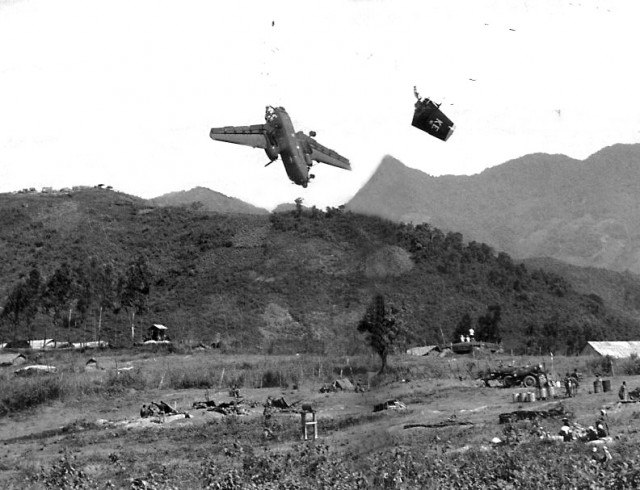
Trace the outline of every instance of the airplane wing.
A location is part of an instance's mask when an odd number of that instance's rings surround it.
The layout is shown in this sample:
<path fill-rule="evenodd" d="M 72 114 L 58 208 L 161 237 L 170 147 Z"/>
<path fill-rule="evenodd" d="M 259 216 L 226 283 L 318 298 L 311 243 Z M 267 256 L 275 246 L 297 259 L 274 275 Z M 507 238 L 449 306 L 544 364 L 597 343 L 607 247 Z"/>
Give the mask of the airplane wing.
<path fill-rule="evenodd" d="M 303 140 L 309 146 L 311 150 L 310 158 L 319 162 L 320 162 L 347 170 L 351 170 L 350 161 L 336 152 L 320 144 L 312 138 L 302 133 L 297 133 Z"/>
<path fill-rule="evenodd" d="M 241 126 L 230 126 L 218 128 L 212 128 L 210 131 L 210 137 L 215 140 L 244 145 L 253 147 L 267 149 L 268 143 L 266 134 L 267 130 L 265 124 L 257 124 L 259 125 Z"/>

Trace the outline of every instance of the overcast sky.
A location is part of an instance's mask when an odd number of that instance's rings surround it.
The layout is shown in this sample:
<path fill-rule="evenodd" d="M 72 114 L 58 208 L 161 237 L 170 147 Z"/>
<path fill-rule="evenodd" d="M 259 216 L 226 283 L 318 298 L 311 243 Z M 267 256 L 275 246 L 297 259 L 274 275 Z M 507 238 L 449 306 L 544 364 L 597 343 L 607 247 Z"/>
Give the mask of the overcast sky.
<path fill-rule="evenodd" d="M 266 208 L 303 196 L 305 204 L 323 207 L 346 203 L 370 177 L 385 153 L 431 175 L 472 174 L 531 152 L 561 153 L 581 159 L 607 145 L 640 141 L 640 67 L 638 63 L 640 1 L 486 0 L 230 1 L 191 0 L 0 0 L 0 193 L 30 187 L 104 184 L 147 199 L 169 192 L 203 186 Z M 299 131 L 317 130 L 317 140 L 352 160 L 352 173 L 321 164 L 313 168 L 316 178 L 306 190 L 289 182 L 280 161 L 266 168 L 264 151 L 210 140 L 209 127 L 263 123 L 265 105 L 283 105 Z M 414 84 L 423 96 L 433 98 L 456 125 L 456 131 L 446 144 L 411 126 Z"/>

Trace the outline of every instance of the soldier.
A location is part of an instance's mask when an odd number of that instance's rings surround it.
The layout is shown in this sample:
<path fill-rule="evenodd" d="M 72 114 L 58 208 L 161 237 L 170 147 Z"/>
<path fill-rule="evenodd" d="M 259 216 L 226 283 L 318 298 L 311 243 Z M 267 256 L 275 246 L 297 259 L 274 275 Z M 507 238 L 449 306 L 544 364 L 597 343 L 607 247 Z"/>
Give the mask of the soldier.
<path fill-rule="evenodd" d="M 573 395 L 573 389 L 571 377 L 570 378 L 569 373 L 566 373 L 564 380 L 565 391 L 565 395 L 568 397 L 572 397 Z"/>
<path fill-rule="evenodd" d="M 626 384 L 626 381 L 623 381 L 618 393 L 619 395 L 620 400 L 624 401 L 628 401 L 628 392 Z"/>
<path fill-rule="evenodd" d="M 598 439 L 598 434 L 596 430 L 593 426 L 589 426 L 586 432 L 586 437 L 587 441 L 593 441 Z"/>
<path fill-rule="evenodd" d="M 596 428 L 598 428 L 600 433 L 600 426 L 604 432 L 604 436 L 599 436 L 601 437 L 605 437 L 609 435 L 610 430 L 608 424 L 608 419 L 606 411 L 607 410 L 601 409 L 598 417 L 596 420 Z"/>
<path fill-rule="evenodd" d="M 608 436 L 608 431 L 607 431 L 602 423 L 597 423 L 596 428 L 598 438 L 604 438 Z"/>
<path fill-rule="evenodd" d="M 576 395 L 578 390 L 579 384 L 579 376 L 580 376 L 576 368 L 575 367 L 573 372 L 570 376 L 573 388 L 572 392 L 574 396 Z"/>

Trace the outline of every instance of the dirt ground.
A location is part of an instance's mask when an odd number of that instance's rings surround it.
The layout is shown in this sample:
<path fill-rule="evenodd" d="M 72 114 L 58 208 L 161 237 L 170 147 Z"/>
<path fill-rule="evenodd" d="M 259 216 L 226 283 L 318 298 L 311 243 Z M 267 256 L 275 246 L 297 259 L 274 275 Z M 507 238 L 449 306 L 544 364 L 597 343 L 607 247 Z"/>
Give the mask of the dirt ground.
<path fill-rule="evenodd" d="M 0 418 L 0 487 L 5 488 L 44 488 L 45 484 L 36 478 L 59 461 L 62 455 L 71 456 L 85 476 L 108 486 L 130 488 L 131 480 L 161 467 L 185 484 L 181 488 L 198 488 L 194 475 L 201 460 L 212 457 L 235 443 L 286 451 L 301 441 L 300 414 L 295 410 L 274 413 L 269 423 L 274 437 L 265 437 L 263 405 L 267 397 L 283 397 L 297 407 L 309 402 L 317 412 L 319 441 L 346 455 L 366 454 L 379 448 L 391 445 L 426 444 L 444 453 L 491 445 L 491 438 L 503 436 L 503 426 L 498 423 L 499 414 L 516 410 L 547 410 L 560 404 L 573 415 L 572 420 L 586 427 L 593 424 L 601 408 L 608 410 L 612 436 L 637 437 L 636 420 L 640 415 L 640 404 L 620 404 L 616 393 L 623 377 L 611 378 L 612 392 L 592 394 L 593 378 L 584 378 L 576 398 L 560 397 L 528 403 L 513 403 L 513 392 L 533 391 L 522 388 L 490 388 L 473 379 L 418 379 L 385 383 L 361 393 L 341 391 L 320 394 L 321 384 L 305 383 L 298 389 L 262 388 L 239 388 L 248 414 L 235 417 L 191 407 L 194 402 L 212 399 L 218 403 L 232 400 L 227 390 L 128 390 L 122 396 L 106 398 L 96 396 L 46 405 L 21 414 Z M 153 401 L 163 402 L 189 413 L 189 418 L 139 427 L 123 425 L 125 421 L 140 421 L 140 407 Z M 406 405 L 404 409 L 373 412 L 374 405 L 396 398 Z M 557 419 L 543 419 L 542 424 L 550 433 L 557 434 L 562 423 Z M 626 384 L 632 389 L 640 385 L 640 377 L 625 376 Z"/>

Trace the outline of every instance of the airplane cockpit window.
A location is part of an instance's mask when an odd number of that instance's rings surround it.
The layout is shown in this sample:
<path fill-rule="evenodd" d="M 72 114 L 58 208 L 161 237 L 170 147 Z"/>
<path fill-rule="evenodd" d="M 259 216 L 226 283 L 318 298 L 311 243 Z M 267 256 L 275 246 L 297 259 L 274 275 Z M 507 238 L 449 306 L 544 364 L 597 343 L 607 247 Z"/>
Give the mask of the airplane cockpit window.
<path fill-rule="evenodd" d="M 268 122 L 274 122 L 277 118 L 275 110 L 272 106 L 267 106 L 266 109 L 265 116 L 265 120 Z"/>

